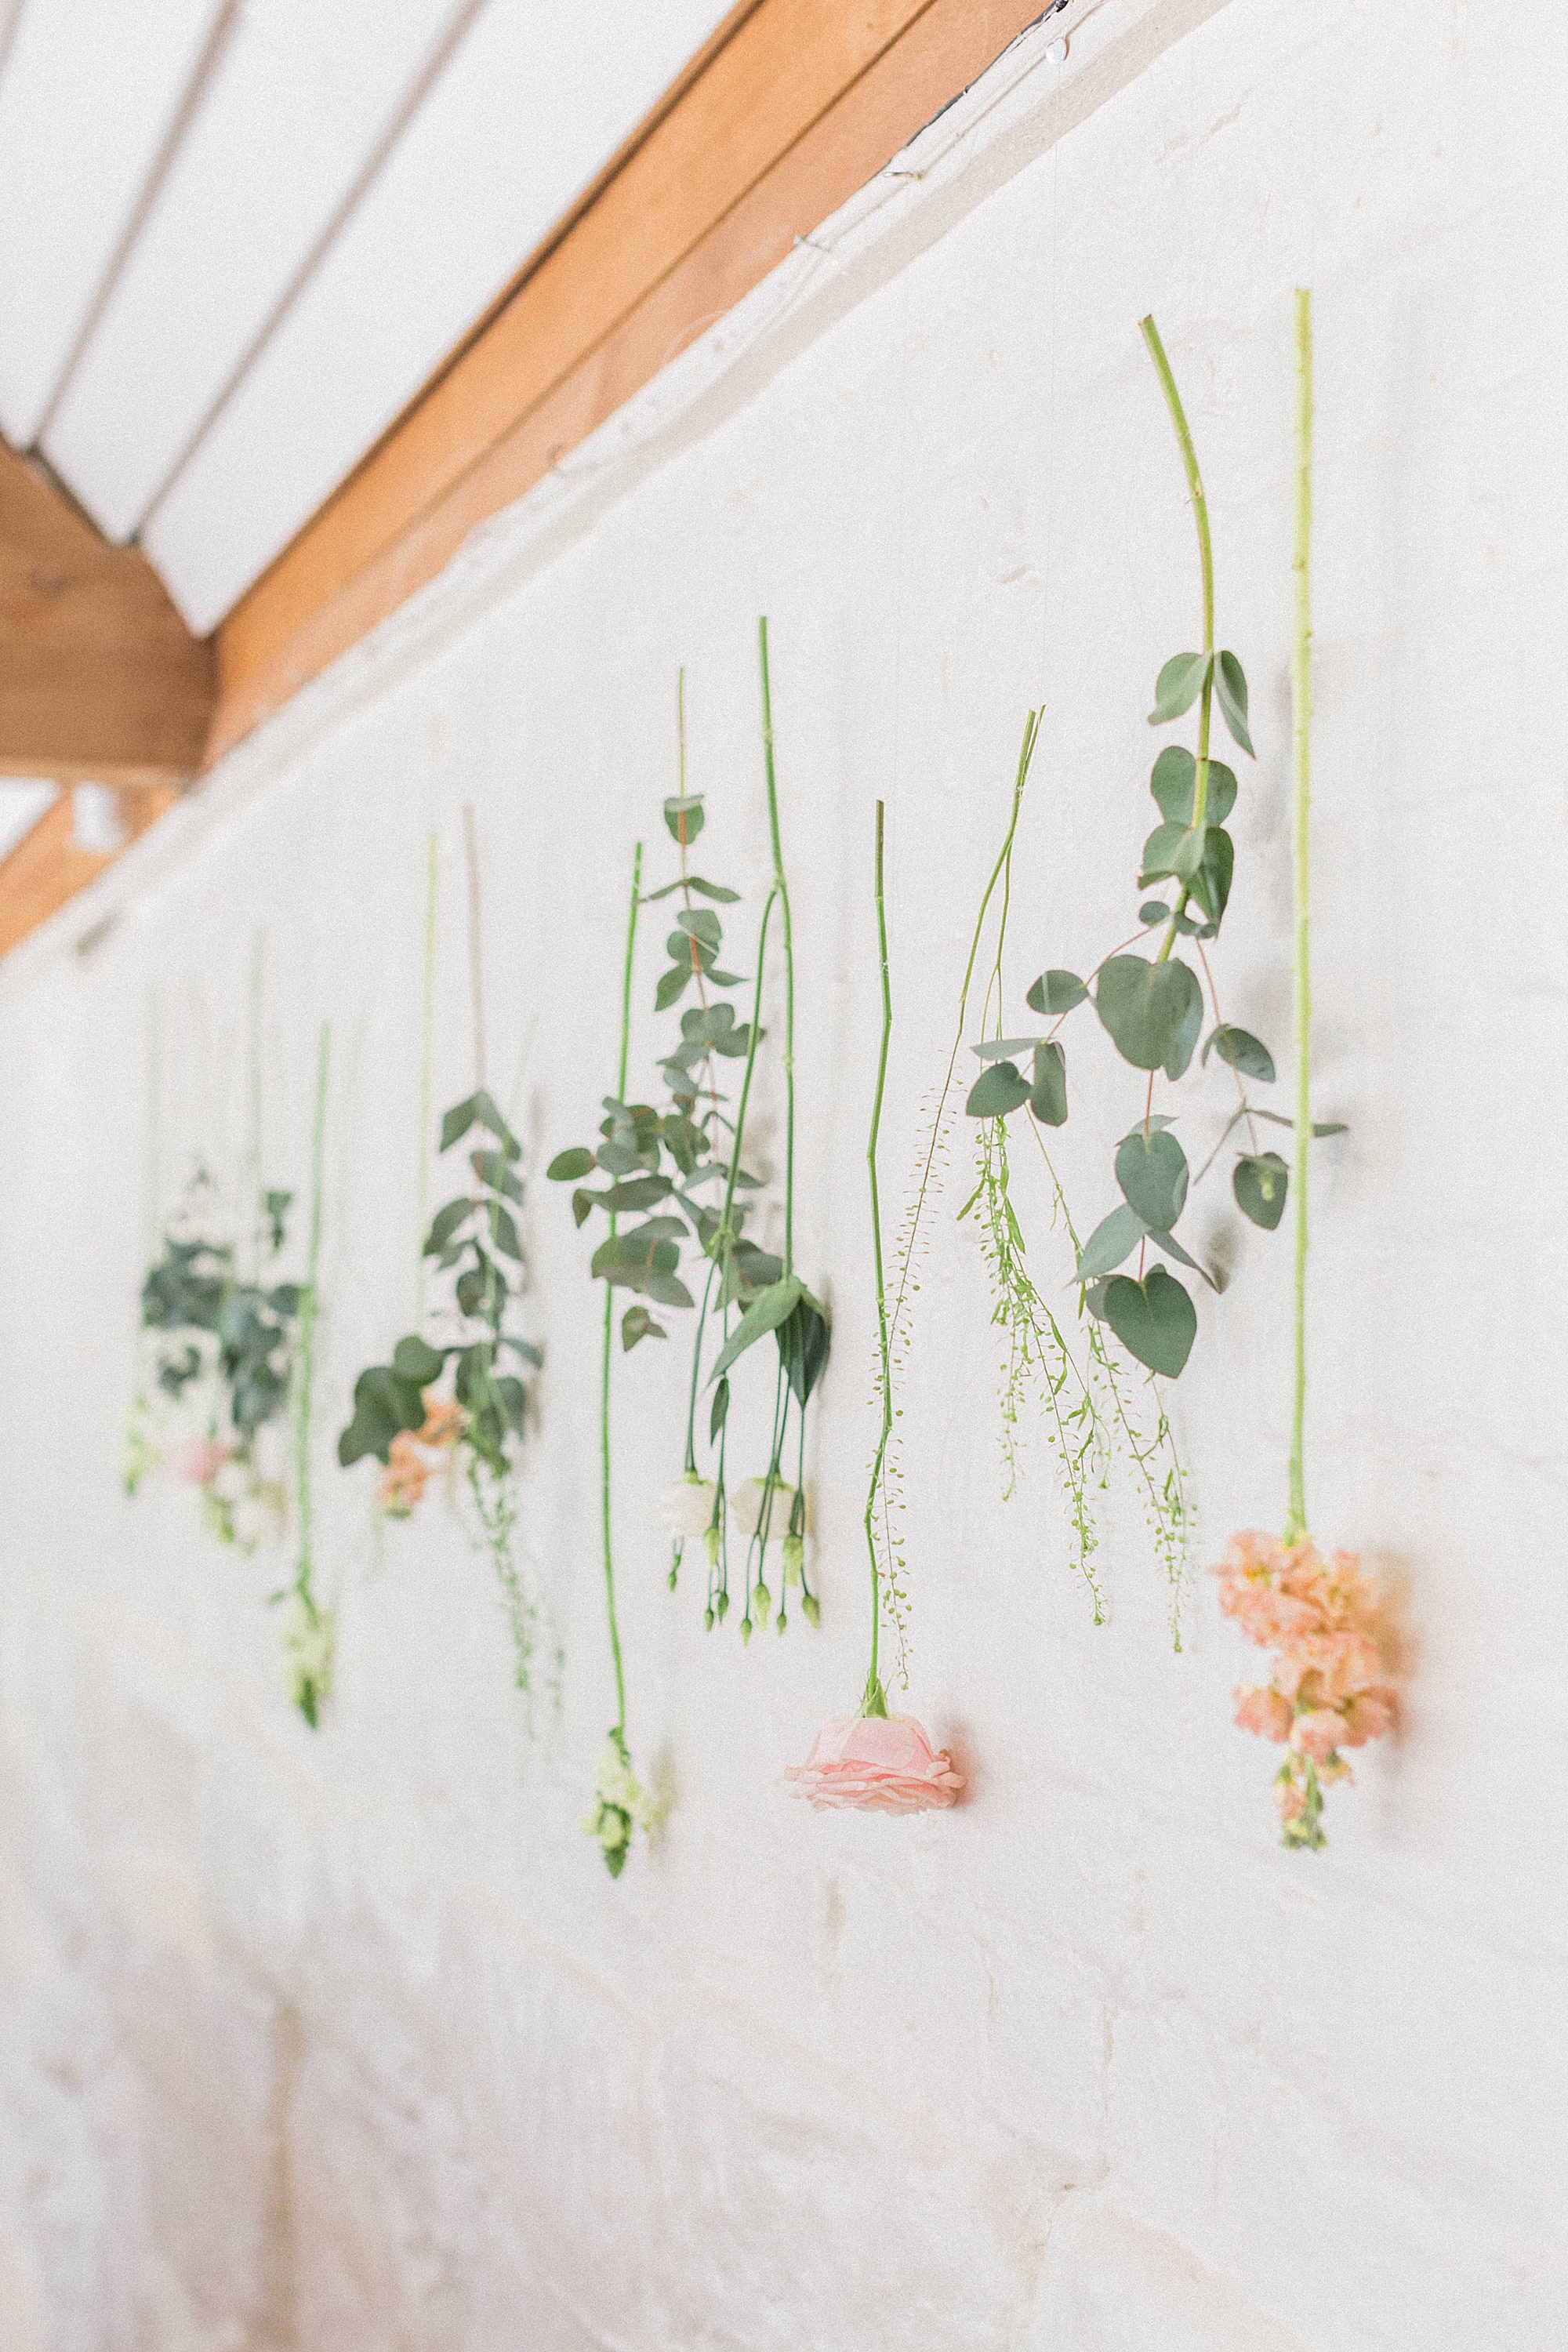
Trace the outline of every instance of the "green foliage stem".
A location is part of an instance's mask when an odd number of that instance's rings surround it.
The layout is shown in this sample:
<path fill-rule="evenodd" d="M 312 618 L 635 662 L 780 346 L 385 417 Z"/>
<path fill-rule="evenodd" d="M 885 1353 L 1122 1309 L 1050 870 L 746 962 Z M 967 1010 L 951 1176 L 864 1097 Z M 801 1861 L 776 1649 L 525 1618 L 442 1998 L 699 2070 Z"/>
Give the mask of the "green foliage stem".
<path fill-rule="evenodd" d="M 296 1505 L 299 1541 L 294 1590 L 303 1626 L 318 1637 L 319 1659 L 309 1660 L 297 1653 L 294 1677 L 294 1700 L 307 1723 L 316 1728 L 330 1677 L 330 1637 L 322 1643 L 323 1616 L 314 1595 L 312 1549 L 311 1424 L 315 1335 L 319 1314 L 319 1264 L 322 1218 L 324 1141 L 330 1058 L 330 1026 L 323 1022 L 320 1030 L 311 1155 L 311 1190 L 306 1276 L 300 1298 L 295 1375 L 296 1395 Z"/>
<path fill-rule="evenodd" d="M 1310 290 L 1298 289 L 1295 299 L 1296 397 L 1296 478 L 1294 571 L 1295 604 L 1291 676 L 1294 764 L 1294 1003 L 1297 1089 L 1295 1126 L 1295 1210 L 1293 1387 L 1289 1503 L 1284 1539 L 1292 1545 L 1303 1539 L 1308 1529 L 1304 1489 L 1305 1330 L 1308 1244 L 1308 1161 L 1312 1131 L 1310 1108 L 1310 857 L 1311 681 L 1310 677 L 1310 540 L 1312 511 L 1312 336 Z"/>
<path fill-rule="evenodd" d="M 606 1281 L 602 1339 L 600 1435 L 603 1549 L 608 1624 L 616 1690 L 616 1735 L 624 1746 L 626 1727 L 625 1678 L 616 1600 L 612 1525 L 611 1429 L 610 1403 L 613 1353 L 614 1286 Z M 640 890 L 643 845 L 639 840 L 635 848 L 624 963 L 616 1100 L 625 1103 L 628 1063 L 632 983 Z M 611 1212 L 608 1229 L 613 1241 L 616 1233 L 616 1216 Z"/>
<path fill-rule="evenodd" d="M 877 1076 L 866 1155 L 871 1211 L 882 1403 L 881 1425 L 868 1484 L 864 1522 L 870 1569 L 872 1606 L 870 1661 L 861 1714 L 887 1716 L 886 1701 L 879 1674 L 879 1649 L 881 1610 L 880 1580 L 875 1526 L 888 1447 L 893 1430 L 892 1374 L 886 1297 L 878 1170 L 878 1150 L 892 1021 L 892 1010 L 884 888 L 885 805 L 879 798 L 876 804 L 875 847 L 875 902 L 877 914 L 882 1019 Z"/>
<path fill-rule="evenodd" d="M 1141 331 L 1152 358 L 1176 433 L 1197 529 L 1202 573 L 1203 652 L 1208 658 L 1201 695 L 1196 772 L 1190 824 L 1193 830 L 1202 829 L 1205 821 L 1209 772 L 1209 751 L 1214 673 L 1214 580 L 1212 545 L 1205 495 L 1193 440 L 1174 379 L 1152 313 L 1141 320 Z M 1157 961 L 1168 961 L 1177 935 L 1178 919 L 1184 913 L 1191 893 L 1184 883 Z"/>

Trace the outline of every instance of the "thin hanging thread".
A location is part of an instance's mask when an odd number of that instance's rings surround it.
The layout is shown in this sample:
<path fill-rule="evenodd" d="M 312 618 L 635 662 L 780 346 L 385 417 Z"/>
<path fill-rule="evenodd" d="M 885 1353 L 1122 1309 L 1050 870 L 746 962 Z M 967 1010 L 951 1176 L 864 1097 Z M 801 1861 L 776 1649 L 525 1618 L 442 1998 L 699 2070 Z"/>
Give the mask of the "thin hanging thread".
<path fill-rule="evenodd" d="M 417 1138 L 416 1331 L 422 1336 L 425 1328 L 427 1265 L 424 1244 L 428 1222 L 429 1150 L 432 1087 L 438 876 L 438 835 L 433 827 L 428 838 L 424 947 L 421 1071 Z"/>
<path fill-rule="evenodd" d="M 473 1020 L 476 1091 L 485 1089 L 487 1063 L 483 995 L 480 885 L 475 818 L 471 803 L 464 806 L 463 822 L 468 878 L 470 978 Z"/>
<path fill-rule="evenodd" d="M 1291 672 L 1295 792 L 1293 838 L 1294 894 L 1294 994 L 1297 1094 L 1295 1122 L 1295 1220 L 1293 1393 L 1287 1542 L 1300 1542 L 1308 1531 L 1304 1490 L 1305 1330 L 1308 1244 L 1308 1163 L 1311 1135 L 1310 1099 L 1310 861 L 1311 680 L 1310 676 L 1310 556 L 1312 439 L 1312 336 L 1310 289 L 1297 289 L 1295 298 L 1296 394 L 1296 484 L 1294 554 L 1295 622 Z"/>

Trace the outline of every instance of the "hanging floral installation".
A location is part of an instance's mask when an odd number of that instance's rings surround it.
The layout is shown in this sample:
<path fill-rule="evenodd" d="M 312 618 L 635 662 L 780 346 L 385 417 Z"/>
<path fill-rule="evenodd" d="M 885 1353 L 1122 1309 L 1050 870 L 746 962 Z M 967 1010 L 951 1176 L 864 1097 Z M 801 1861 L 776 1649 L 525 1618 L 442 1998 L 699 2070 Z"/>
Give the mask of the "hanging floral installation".
<path fill-rule="evenodd" d="M 370 1455 L 383 1464 L 377 1506 L 391 1520 L 411 1519 L 437 1474 L 453 1492 L 460 1480 L 471 1509 L 477 1543 L 491 1559 L 511 1629 L 516 1685 L 527 1702 L 532 1698 L 541 1608 L 517 1558 L 519 1457 L 527 1423 L 528 1392 L 521 1368 L 539 1369 L 541 1351 L 510 1328 L 522 1287 L 523 1255 L 516 1214 L 523 1200 L 521 1143 L 488 1088 L 478 852 L 472 810 L 464 810 L 475 1070 L 474 1090 L 444 1113 L 439 1154 L 463 1147 L 468 1173 L 459 1192 L 426 1221 L 425 1160 L 429 1116 L 437 863 L 435 838 L 430 848 L 426 930 L 425 1048 L 420 1124 L 420 1269 L 414 1328 L 396 1342 L 389 1362 L 370 1366 L 355 1380 L 353 1417 L 338 1440 L 338 1456 L 345 1468 Z M 442 1297 L 427 1305 L 425 1269 L 428 1263 L 442 1280 Z"/>
<path fill-rule="evenodd" d="M 293 1584 L 272 1600 L 286 1604 L 283 1641 L 291 1698 L 311 1729 L 319 1727 L 321 1707 L 331 1693 L 335 1631 L 332 1612 L 321 1604 L 315 1592 L 312 1551 L 312 1412 L 315 1336 L 319 1314 L 318 1277 L 322 1217 L 324 1144 L 330 1055 L 330 1028 L 323 1023 L 320 1033 L 311 1156 L 311 1189 L 306 1280 L 300 1294 L 294 1383 L 296 1512 L 298 1549 Z"/>
<path fill-rule="evenodd" d="M 817 1734 L 805 1764 L 785 1769 L 791 1793 L 805 1798 L 816 1808 L 904 1813 L 951 1807 L 963 1784 L 947 1751 L 935 1749 L 924 1727 L 911 1716 L 889 1716 L 879 1668 L 879 1637 L 886 1597 L 877 1530 L 887 1511 L 885 1476 L 895 1417 L 892 1361 L 884 1270 L 878 1167 L 878 1151 L 892 1016 L 884 886 L 884 805 L 879 800 L 876 809 L 875 888 L 882 1006 L 880 1047 L 867 1150 L 878 1315 L 880 1423 L 863 1517 L 871 1583 L 871 1634 L 869 1665 L 859 1708 L 855 1715 L 832 1720 Z"/>
<path fill-rule="evenodd" d="M 205 1526 L 216 1540 L 247 1556 L 282 1540 L 288 1522 L 288 1415 L 301 1300 L 300 1285 L 281 1277 L 293 1192 L 266 1186 L 262 1174 L 262 1014 L 264 939 L 258 933 L 252 960 L 246 1036 L 249 1129 L 243 1166 L 243 1192 L 255 1206 L 247 1227 L 231 1213 L 223 1189 L 205 1162 L 199 1160 L 144 1278 L 140 1301 L 142 1373 L 128 1418 L 124 1466 L 126 1490 L 134 1496 L 149 1475 L 160 1471 L 199 1493 Z M 156 1002 L 149 1006 L 149 1209 L 153 1234 L 160 1230 L 158 1132 L 162 1108 L 162 1067 Z"/>
<path fill-rule="evenodd" d="M 1327 1845 L 1321 1822 L 1325 1788 L 1353 1777 L 1342 1751 L 1384 1736 L 1395 1723 L 1396 1701 L 1378 1584 L 1362 1572 L 1358 1555 L 1340 1550 L 1326 1562 L 1309 1537 L 1304 1488 L 1305 1346 L 1309 1153 L 1313 1137 L 1343 1129 L 1312 1124 L 1310 1113 L 1310 585 L 1312 349 L 1310 292 L 1297 290 L 1295 326 L 1297 369 L 1296 429 L 1295 633 L 1291 675 L 1294 762 L 1294 998 L 1297 1089 L 1294 1144 L 1293 1409 L 1287 1520 L 1279 1538 L 1253 1529 L 1235 1536 L 1216 1570 L 1221 1607 L 1258 1645 L 1276 1653 L 1268 1684 L 1237 1690 L 1238 1726 L 1287 1748 L 1274 1783 L 1286 1848 L 1314 1852 Z M 1277 1180 L 1282 1206 L 1288 1174 L 1281 1161 Z"/>
<path fill-rule="evenodd" d="M 660 1514 L 674 1538 L 668 1583 L 676 1589 L 688 1542 L 701 1540 L 707 1559 L 705 1625 L 721 1625 L 729 1612 L 731 1529 L 747 1541 L 740 1629 L 742 1643 L 769 1622 L 774 1598 L 766 1581 L 767 1546 L 777 1544 L 781 1580 L 774 1630 L 787 1631 L 787 1588 L 799 1586 L 803 1613 L 816 1624 L 819 1609 L 805 1575 L 805 1410 L 827 1357 L 828 1318 L 795 1268 L 795 979 L 791 906 L 782 848 L 772 719 L 767 622 L 758 625 L 763 744 L 773 871 L 758 933 L 751 1021 L 740 1024 L 727 993 L 747 983 L 718 964 L 724 934 L 715 906 L 736 903 L 738 892 L 690 872 L 689 850 L 705 827 L 704 795 L 688 792 L 683 672 L 678 689 L 679 793 L 664 803 L 664 820 L 679 851 L 679 873 L 638 904 L 680 896 L 653 1008 L 667 1014 L 692 992 L 679 1016 L 679 1037 L 658 1065 L 668 1097 L 664 1109 L 606 1097 L 599 1143 L 558 1153 L 546 1173 L 573 1185 L 576 1223 L 602 1212 L 612 1229 L 591 1260 L 595 1277 L 635 1294 L 621 1320 L 623 1349 L 668 1334 L 651 1309 L 695 1310 L 682 1474 L 661 1495 Z M 769 932 L 776 909 L 782 932 L 784 993 L 784 1155 L 782 1256 L 763 1250 L 746 1234 L 747 1193 L 757 1193 L 762 1181 L 743 1165 L 745 1130 L 763 1031 L 760 1018 Z M 731 1370 L 746 1349 L 772 1332 L 777 1350 L 769 1460 L 761 1475 L 732 1484 L 727 1472 Z M 679 1276 L 681 1248 L 693 1239 L 706 1262 L 699 1299 Z M 731 1119 L 720 1076 L 723 1061 L 742 1063 L 739 1101 Z M 698 1464 L 699 1416 L 704 1406 L 715 1474 L 706 1478 Z M 794 1407 L 795 1480 L 784 1475 Z M 610 1180 L 601 1190 L 583 1183 L 595 1170 Z M 622 1213 L 641 1213 L 643 1222 L 621 1231 Z"/>

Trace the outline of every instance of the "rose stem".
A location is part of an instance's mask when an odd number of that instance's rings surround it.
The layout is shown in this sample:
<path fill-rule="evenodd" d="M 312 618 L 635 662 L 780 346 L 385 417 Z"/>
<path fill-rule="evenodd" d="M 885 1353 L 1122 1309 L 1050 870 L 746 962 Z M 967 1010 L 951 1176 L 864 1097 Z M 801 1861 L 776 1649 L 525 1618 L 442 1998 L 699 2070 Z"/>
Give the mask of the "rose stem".
<path fill-rule="evenodd" d="M 1285 1541 L 1299 1544 L 1307 1535 L 1304 1490 L 1305 1317 L 1308 1241 L 1308 1161 L 1310 1139 L 1310 999 L 1309 958 L 1310 763 L 1310 575 L 1312 440 L 1312 341 L 1310 289 L 1297 289 L 1295 298 L 1296 393 L 1296 499 L 1294 554 L 1295 621 L 1291 671 L 1295 786 L 1293 850 L 1295 898 L 1294 997 L 1297 1094 L 1295 1126 L 1295 1236 L 1293 1370 L 1294 1380 L 1289 1506 Z"/>
<path fill-rule="evenodd" d="M 892 1017 L 884 890 L 884 804 L 879 799 L 876 804 L 875 887 L 883 1015 L 877 1078 L 867 1150 L 870 1199 L 882 1388 L 882 1423 L 871 1473 L 864 1517 L 872 1584 L 872 1619 L 870 1664 L 861 1710 L 863 1716 L 887 1717 L 886 1701 L 879 1677 L 880 1584 L 874 1528 L 874 1514 L 893 1423 L 890 1352 L 885 1289 L 877 1158 Z"/>

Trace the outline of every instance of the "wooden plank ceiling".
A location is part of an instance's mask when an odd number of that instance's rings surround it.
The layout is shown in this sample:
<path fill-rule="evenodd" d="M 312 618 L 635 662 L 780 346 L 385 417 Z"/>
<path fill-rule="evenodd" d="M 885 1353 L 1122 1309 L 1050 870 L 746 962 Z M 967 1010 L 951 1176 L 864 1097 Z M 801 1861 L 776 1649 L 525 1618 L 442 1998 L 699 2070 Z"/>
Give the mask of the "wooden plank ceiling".
<path fill-rule="evenodd" d="M 532 0 L 24 0 L 9 24 L 0 4 L 0 430 L 52 467 L 65 494 L 0 452 L 0 771 L 137 788 L 123 829 L 248 730 L 443 566 L 474 525 L 510 502 L 763 278 L 1041 14 L 1040 0 L 598 0 L 590 16 Z M 52 904 L 39 870 L 54 856 L 64 896 L 89 877 L 60 808 L 0 865 L 0 953 Z"/>

